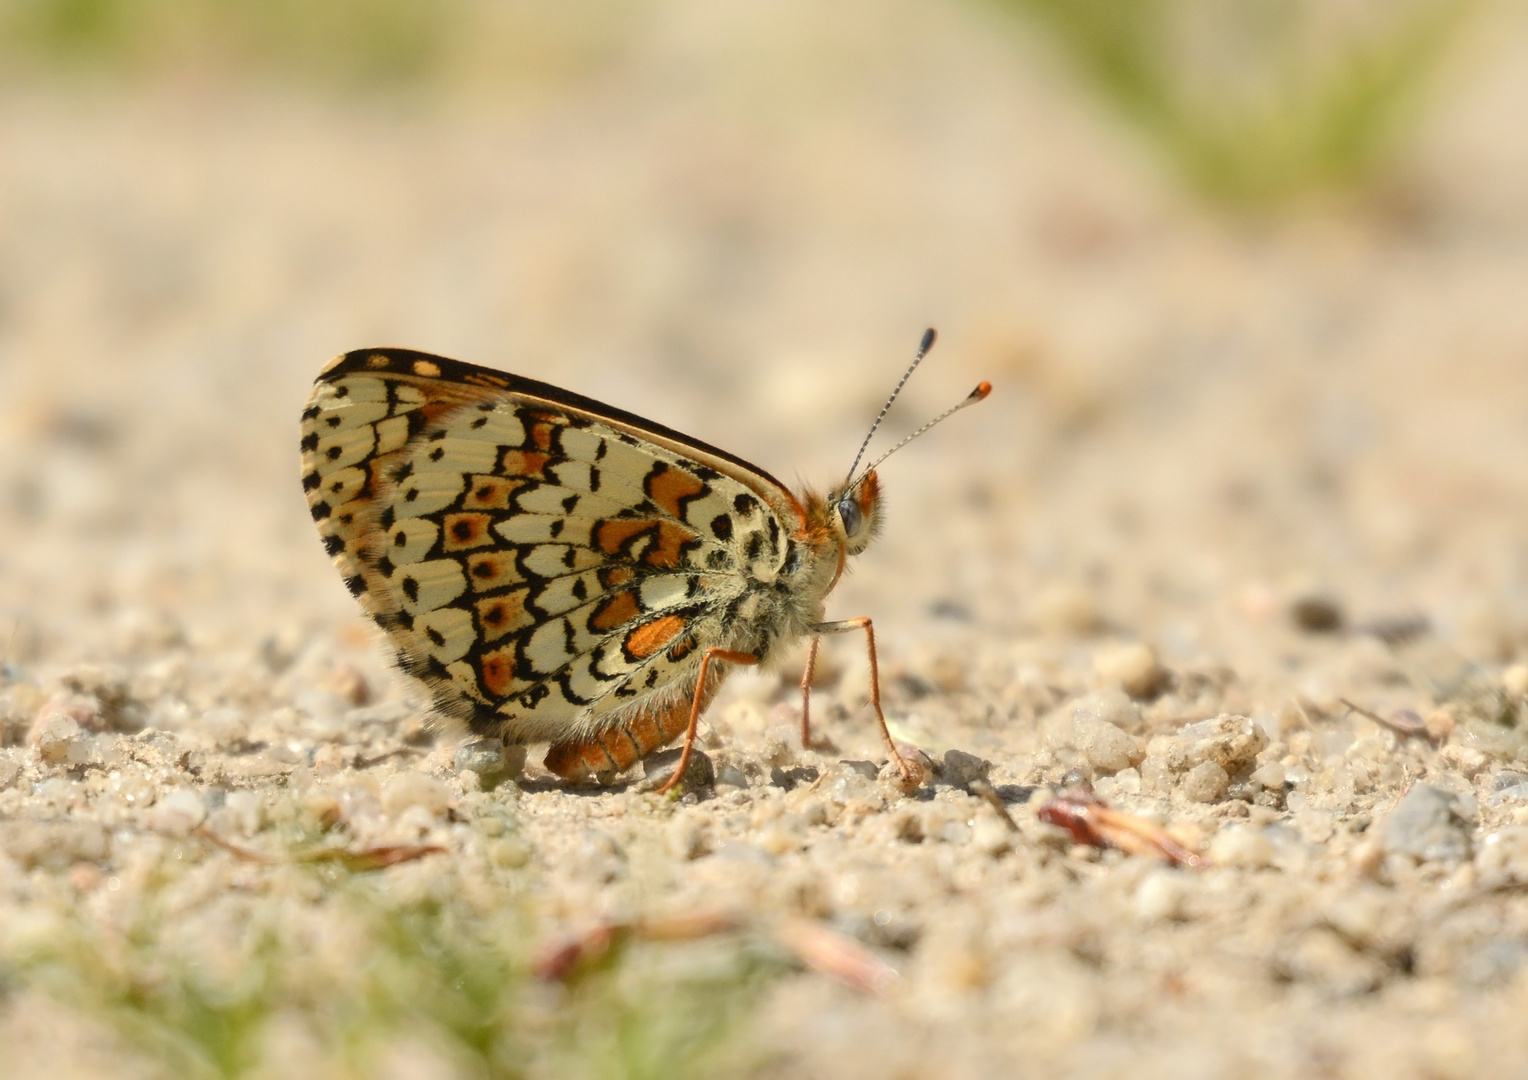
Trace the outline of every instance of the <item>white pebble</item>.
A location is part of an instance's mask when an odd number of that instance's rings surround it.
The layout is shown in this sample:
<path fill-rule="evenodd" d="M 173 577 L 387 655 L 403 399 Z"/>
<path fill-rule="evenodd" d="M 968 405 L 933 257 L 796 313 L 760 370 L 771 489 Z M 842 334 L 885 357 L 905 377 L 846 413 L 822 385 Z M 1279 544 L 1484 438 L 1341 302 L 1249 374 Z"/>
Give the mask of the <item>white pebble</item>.
<path fill-rule="evenodd" d="M 1180 790 L 1184 797 L 1192 802 L 1207 803 L 1217 802 L 1226 796 L 1229 786 L 1229 775 L 1216 761 L 1205 761 L 1189 771 L 1181 781 Z"/>
<path fill-rule="evenodd" d="M 1166 674 L 1159 662 L 1155 651 L 1148 645 L 1138 642 L 1119 646 L 1100 652 L 1094 659 L 1095 673 L 1103 683 L 1120 687 L 1133 698 L 1149 697 L 1160 689 Z"/>
<path fill-rule="evenodd" d="M 1192 885 L 1182 872 L 1166 868 L 1152 870 L 1145 876 L 1135 891 L 1134 904 L 1136 917 L 1143 925 L 1153 925 L 1161 922 L 1180 920 L 1183 916 Z"/>
<path fill-rule="evenodd" d="M 170 836 L 185 836 L 201 825 L 206 816 L 206 808 L 200 796 L 194 789 L 181 787 L 160 798 L 145 816 L 145 823 L 150 830 Z"/>
<path fill-rule="evenodd" d="M 440 816 L 450 804 L 450 794 L 444 783 L 432 776 L 417 772 L 400 772 L 388 778 L 382 787 L 381 800 L 384 811 L 391 817 L 397 817 L 413 806 L 420 807 L 432 817 Z"/>
<path fill-rule="evenodd" d="M 1506 668 L 1502 675 L 1502 686 L 1509 695 L 1520 698 L 1528 695 L 1528 664 L 1516 663 Z"/>
<path fill-rule="evenodd" d="M 1233 827 L 1220 831 L 1211 841 L 1208 853 L 1209 859 L 1214 865 L 1255 869 L 1261 869 L 1273 864 L 1274 848 L 1270 840 L 1259 831 L 1242 827 Z"/>

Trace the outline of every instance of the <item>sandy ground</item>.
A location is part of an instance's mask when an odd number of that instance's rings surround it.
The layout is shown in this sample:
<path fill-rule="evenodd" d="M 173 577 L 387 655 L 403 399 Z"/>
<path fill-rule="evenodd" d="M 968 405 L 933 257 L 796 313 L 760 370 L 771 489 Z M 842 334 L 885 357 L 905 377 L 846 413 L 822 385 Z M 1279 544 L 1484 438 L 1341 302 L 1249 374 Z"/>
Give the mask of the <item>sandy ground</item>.
<path fill-rule="evenodd" d="M 5 91 L 0 112 L 0 926 L 25 927 L 52 908 L 112 912 L 168 838 L 200 865 L 206 906 L 224 889 L 260 895 L 262 876 L 227 853 L 183 839 L 200 825 L 257 845 L 290 794 L 333 807 L 362 842 L 427 842 L 521 868 L 542 935 L 617 917 L 700 909 L 802 915 L 861 941 L 902 974 L 880 999 L 805 973 L 775 985 L 757 1025 L 776 1076 L 1519 1076 L 1528 1065 L 1528 746 L 1511 724 L 1528 692 L 1528 379 L 1528 139 L 1528 38 L 1511 25 L 1457 76 L 1384 196 L 1259 225 L 1223 221 L 1174 194 L 1143 154 L 977 14 L 900 5 L 874 25 L 797 6 L 812 35 L 757 12 L 704 19 L 681 6 L 645 29 L 620 62 L 542 99 L 392 106 L 221 90 Z M 784 477 L 835 478 L 927 323 L 943 338 L 891 421 L 900 433 L 989 377 L 995 394 L 887 465 L 888 529 L 830 601 L 833 615 L 876 618 L 888 712 L 900 736 L 948 767 L 911 799 L 843 762 L 885 759 L 864 706 L 865 662 L 852 640 L 831 643 L 817 694 L 824 746 L 804 753 L 789 741 L 797 670 L 734 677 L 710 713 L 704 742 L 723 783 L 673 804 L 628 787 L 563 791 L 535 766 L 489 793 L 423 719 L 320 551 L 297 484 L 297 416 L 315 371 L 332 354 L 371 343 L 414 346 L 563 384 L 720 444 Z M 1208 854 L 1201 871 L 1076 845 L 1034 814 L 1050 790 L 1080 782 Z M 33 997 L 0 1012 L 12 1076 L 100 1075 L 114 1059 Z M 980 758 L 1017 831 L 974 792 Z M 445 857 L 382 872 L 409 881 Z"/>

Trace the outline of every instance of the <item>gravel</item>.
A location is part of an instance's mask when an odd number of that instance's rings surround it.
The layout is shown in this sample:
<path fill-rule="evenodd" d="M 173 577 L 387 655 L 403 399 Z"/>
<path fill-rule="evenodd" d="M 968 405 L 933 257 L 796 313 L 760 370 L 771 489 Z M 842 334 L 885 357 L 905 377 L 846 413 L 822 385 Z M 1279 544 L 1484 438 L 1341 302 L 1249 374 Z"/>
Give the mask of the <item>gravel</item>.
<path fill-rule="evenodd" d="M 0 849 L 0 966 L 83 925 L 119 943 L 146 911 L 161 911 L 192 971 L 215 971 L 249 927 L 282 926 L 359 980 L 358 928 L 325 915 L 340 886 L 286 857 L 367 856 L 366 887 L 442 906 L 450 899 L 524 949 L 607 920 L 732 912 L 759 924 L 802 918 L 872 952 L 899 976 L 876 998 L 795 968 L 770 981 L 746 1025 L 770 1076 L 1514 1077 L 1528 1064 L 1527 592 L 1520 554 L 1528 446 L 1521 183 L 1522 79 L 1462 83 L 1390 201 L 1239 228 L 1200 213 L 957 10 L 909 5 L 866 24 L 798 9 L 835 74 L 808 65 L 797 34 L 759 35 L 722 14 L 685 34 L 663 19 L 623 63 L 559 104 L 308 102 L 250 91 L 0 92 Z M 308 384 L 328 356 L 372 342 L 416 346 L 546 379 L 694 433 L 785 477 L 838 478 L 928 317 L 945 335 L 886 423 L 903 434 L 985 376 L 994 394 L 883 465 L 888 527 L 830 598 L 829 617 L 874 616 L 886 717 L 924 776 L 904 791 L 870 714 L 863 643 L 827 641 L 813 698 L 813 748 L 798 741 L 800 650 L 769 671 L 731 674 L 701 724 L 699 770 L 672 799 L 639 782 L 564 787 L 530 756 L 436 730 L 330 568 L 301 506 L 295 427 Z M 81 1001 L 29 990 L 0 995 L 0 1040 L 17 1079 L 163 1074 L 125 1052 Z M 1076 843 L 1034 813 L 1055 791 L 1080 786 L 1207 857 L 1201 871 Z M 382 1075 L 472 1075 L 423 1026 L 407 1030 Z M 794 96 L 759 95 L 751 49 L 782 50 L 819 74 Z M 266 1071 L 315 1053 L 316 1035 L 281 1014 Z M 1397 733 L 1342 702 L 1387 718 L 1414 713 L 1423 729 Z M 1418 611 L 1413 634 L 1369 633 Z M 704 942 L 658 947 L 678 965 Z"/>

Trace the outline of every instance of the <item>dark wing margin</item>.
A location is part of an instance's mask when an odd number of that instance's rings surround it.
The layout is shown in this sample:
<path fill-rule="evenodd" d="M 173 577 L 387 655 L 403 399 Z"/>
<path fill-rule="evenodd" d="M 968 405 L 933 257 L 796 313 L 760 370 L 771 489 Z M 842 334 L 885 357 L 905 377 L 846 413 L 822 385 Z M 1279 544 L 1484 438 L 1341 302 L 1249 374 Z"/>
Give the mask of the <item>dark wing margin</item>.
<path fill-rule="evenodd" d="M 344 375 L 360 373 L 385 373 L 414 375 L 498 390 L 529 398 L 537 398 L 615 426 L 628 428 L 689 455 L 698 454 L 732 466 L 744 475 L 733 474 L 740 481 L 749 476 L 766 482 L 794 504 L 788 488 L 770 473 L 733 454 L 667 426 L 588 397 L 534 379 L 415 350 L 387 347 L 353 350 L 335 359 L 321 374 L 318 381 L 332 381 Z"/>

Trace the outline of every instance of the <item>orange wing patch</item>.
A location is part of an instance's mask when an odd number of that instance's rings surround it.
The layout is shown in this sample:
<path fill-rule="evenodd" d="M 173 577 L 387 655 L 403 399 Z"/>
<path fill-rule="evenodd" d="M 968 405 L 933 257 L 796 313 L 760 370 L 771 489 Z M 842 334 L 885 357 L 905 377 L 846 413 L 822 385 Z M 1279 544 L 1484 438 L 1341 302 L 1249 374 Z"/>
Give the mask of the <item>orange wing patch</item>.
<path fill-rule="evenodd" d="M 444 515 L 442 534 L 442 550 L 446 552 L 460 551 L 483 546 L 493 541 L 489 531 L 493 519 L 486 513 L 453 513 Z"/>
<path fill-rule="evenodd" d="M 521 579 L 515 563 L 515 553 L 512 549 L 477 553 L 467 557 L 468 576 L 475 592 L 483 592 L 518 583 Z"/>
<path fill-rule="evenodd" d="M 474 475 L 471 479 L 468 492 L 463 498 L 462 505 L 466 510 L 508 510 L 510 497 L 522 484 L 514 479 L 487 475 Z"/>
<path fill-rule="evenodd" d="M 595 545 L 600 551 L 610 555 L 624 555 L 657 568 L 675 568 L 681 566 L 684 549 L 700 542 L 695 533 L 675 523 L 648 519 L 623 519 L 601 521 L 595 529 L 592 538 Z"/>
<path fill-rule="evenodd" d="M 499 472 L 505 476 L 542 478 L 549 457 L 547 453 L 509 449 L 504 452 L 499 462 Z"/>
<path fill-rule="evenodd" d="M 588 624 L 591 630 L 602 633 L 607 633 L 641 616 L 641 611 L 634 594 L 629 591 L 622 591 L 610 597 L 590 616 Z"/>
<path fill-rule="evenodd" d="M 533 625 L 535 620 L 524 608 L 529 589 L 521 588 L 507 594 L 479 601 L 475 606 L 484 641 L 496 640 L 508 633 Z"/>
<path fill-rule="evenodd" d="M 704 494 L 708 489 L 700 480 L 682 469 L 670 466 L 661 470 L 656 469 L 647 476 L 644 485 L 648 497 L 674 518 L 684 520 L 684 501 Z"/>
<path fill-rule="evenodd" d="M 494 698 L 506 698 L 513 688 L 516 665 L 515 648 L 508 647 L 483 655 L 479 663 L 479 672 L 483 688 Z"/>
<path fill-rule="evenodd" d="M 686 621 L 681 616 L 670 614 L 640 625 L 628 634 L 623 645 L 625 652 L 636 659 L 646 659 L 662 649 L 685 629 Z"/>

